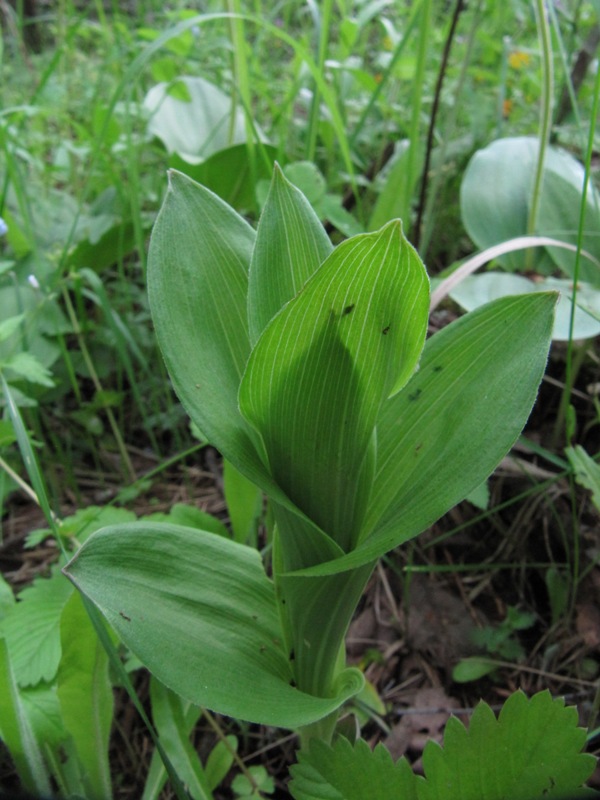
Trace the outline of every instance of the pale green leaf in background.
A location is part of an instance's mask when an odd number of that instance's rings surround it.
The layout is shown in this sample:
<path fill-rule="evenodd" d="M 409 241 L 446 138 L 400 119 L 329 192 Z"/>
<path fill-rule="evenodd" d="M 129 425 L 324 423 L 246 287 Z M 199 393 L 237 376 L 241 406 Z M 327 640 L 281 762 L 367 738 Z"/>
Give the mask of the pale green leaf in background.
<path fill-rule="evenodd" d="M 546 278 L 534 282 L 521 275 L 494 271 L 490 271 L 482 274 L 469 276 L 459 283 L 450 293 L 450 297 L 468 312 L 497 298 L 517 294 L 548 291 L 559 291 L 560 295 L 557 307 L 552 335 L 554 341 L 567 341 L 570 337 L 571 313 L 573 289 L 572 281 L 566 279 Z M 579 282 L 577 289 L 577 298 L 572 336 L 574 340 L 594 337 L 600 334 L 600 291 L 589 284 Z"/>
<path fill-rule="evenodd" d="M 147 130 L 162 141 L 169 153 L 176 153 L 192 164 L 199 163 L 221 149 L 246 141 L 244 114 L 239 106 L 232 119 L 232 97 L 222 92 L 218 87 L 201 77 L 182 76 L 175 82 L 185 90 L 181 98 L 169 94 L 169 83 L 160 83 L 151 88 L 144 100 L 144 108 L 150 116 Z"/>
<path fill-rule="evenodd" d="M 549 147 L 546 152 L 544 176 L 535 231 L 528 231 L 528 221 L 534 173 L 538 157 L 539 143 L 537 137 L 511 137 L 497 140 L 474 154 L 463 177 L 460 196 L 462 218 L 468 234 L 481 249 L 527 233 L 545 234 L 576 245 L 585 168 L 574 158 L 561 148 Z M 586 226 L 582 247 L 596 257 L 600 257 L 600 195 L 590 186 L 586 208 Z M 573 275 L 574 257 L 573 253 L 557 248 L 545 247 L 533 262 L 534 269 L 547 273 L 553 266 L 548 257 L 569 275 Z M 600 282 L 600 273 L 596 267 L 582 261 L 580 278 L 597 286 Z M 510 269 L 519 269 L 526 264 L 524 254 L 513 252 L 498 259 Z"/>

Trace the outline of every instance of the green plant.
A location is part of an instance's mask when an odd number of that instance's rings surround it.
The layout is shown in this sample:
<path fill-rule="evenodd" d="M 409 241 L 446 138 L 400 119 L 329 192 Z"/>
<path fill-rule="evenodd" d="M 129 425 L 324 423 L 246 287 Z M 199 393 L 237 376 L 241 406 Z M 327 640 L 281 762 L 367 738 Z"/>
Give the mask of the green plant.
<path fill-rule="evenodd" d="M 455 322 L 424 344 L 429 302 L 428 282 L 424 267 L 394 221 L 375 234 L 358 235 L 333 249 L 304 196 L 276 170 L 257 233 L 218 197 L 179 173 L 171 173 L 167 199 L 155 226 L 149 258 L 149 292 L 159 342 L 177 392 L 197 426 L 235 468 L 268 494 L 275 525 L 269 579 L 258 551 L 212 534 L 160 523 L 109 526 L 89 539 L 64 572 L 98 607 L 122 639 L 162 682 L 190 701 L 242 719 L 301 730 L 303 740 L 331 738 L 341 705 L 363 686 L 360 671 L 345 667 L 343 640 L 348 623 L 377 557 L 416 535 L 481 483 L 511 446 L 528 417 L 546 362 L 556 296 L 543 293 L 502 299 Z"/>

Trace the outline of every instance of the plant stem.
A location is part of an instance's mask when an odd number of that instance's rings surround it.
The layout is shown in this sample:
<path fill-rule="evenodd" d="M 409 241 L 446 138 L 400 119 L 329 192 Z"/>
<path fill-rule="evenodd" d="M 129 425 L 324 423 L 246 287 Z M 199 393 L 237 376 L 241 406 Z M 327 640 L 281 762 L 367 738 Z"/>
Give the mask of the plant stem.
<path fill-rule="evenodd" d="M 433 141 L 442 88 L 447 68 L 450 52 L 461 13 L 465 7 L 464 0 L 457 0 L 447 37 L 444 46 L 440 67 L 438 73 L 428 130 L 425 158 L 422 172 L 420 194 L 413 231 L 413 245 L 419 249 L 422 222 L 425 208 L 428 184 L 428 177 L 433 147 Z"/>
<path fill-rule="evenodd" d="M 324 0 L 323 4 L 318 32 L 319 36 L 317 59 L 317 67 L 322 77 L 323 76 L 329 38 L 329 31 L 332 8 L 332 0 Z M 313 85 L 313 93 L 310 112 L 307 140 L 306 159 L 310 161 L 314 161 L 315 157 L 317 134 L 318 130 L 320 99 L 321 100 L 319 87 L 316 80 Z"/>
<path fill-rule="evenodd" d="M 542 59 L 542 88 L 540 116 L 539 148 L 527 226 L 527 234 L 533 235 L 536 229 L 543 179 L 546 150 L 549 142 L 552 121 L 553 101 L 553 88 L 554 84 L 550 28 L 544 0 L 535 0 L 534 4 L 536 15 L 539 41 Z M 534 252 L 529 250 L 526 257 L 526 266 L 530 270 L 533 264 Z"/>

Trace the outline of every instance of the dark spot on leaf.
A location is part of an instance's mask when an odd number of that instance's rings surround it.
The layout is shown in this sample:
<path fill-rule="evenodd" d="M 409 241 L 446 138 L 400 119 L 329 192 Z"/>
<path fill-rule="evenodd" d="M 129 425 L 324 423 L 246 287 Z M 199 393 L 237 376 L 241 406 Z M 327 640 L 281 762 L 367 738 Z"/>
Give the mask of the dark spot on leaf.
<path fill-rule="evenodd" d="M 264 653 L 266 650 L 266 646 L 261 644 L 259 648 L 261 653 Z"/>
<path fill-rule="evenodd" d="M 251 615 L 253 620 L 257 621 L 258 620 L 258 616 L 254 614 L 252 615 Z"/>
<path fill-rule="evenodd" d="M 131 618 L 121 611 L 119 611 L 119 615 L 124 619 L 127 621 L 131 621 Z"/>
<path fill-rule="evenodd" d="M 419 388 L 415 390 L 415 391 L 408 395 L 408 397 L 409 401 L 413 402 L 417 400 L 420 396 L 422 394 L 422 390 L 423 389 Z"/>
<path fill-rule="evenodd" d="M 382 330 L 382 334 L 385 335 L 387 335 L 389 331 L 391 326 L 389 325 Z"/>
<path fill-rule="evenodd" d="M 349 314 L 354 310 L 355 306 L 355 304 L 350 304 L 344 308 L 343 313 L 344 316 Z"/>
<path fill-rule="evenodd" d="M 292 688 L 296 688 L 297 685 L 294 679 L 291 679 L 289 684 Z"/>
<path fill-rule="evenodd" d="M 421 442 L 415 446 L 414 450 L 415 454 L 419 452 L 423 445 L 423 443 Z"/>
<path fill-rule="evenodd" d="M 280 640 L 274 637 L 273 636 L 272 641 L 276 646 L 280 646 L 281 644 Z"/>
<path fill-rule="evenodd" d="M 289 656 L 289 660 L 291 661 L 295 660 L 295 651 L 292 649 Z"/>
<path fill-rule="evenodd" d="M 438 373 L 442 371 L 443 370 L 443 366 L 438 364 L 439 365 L 434 366 L 433 368 L 433 372 Z"/>

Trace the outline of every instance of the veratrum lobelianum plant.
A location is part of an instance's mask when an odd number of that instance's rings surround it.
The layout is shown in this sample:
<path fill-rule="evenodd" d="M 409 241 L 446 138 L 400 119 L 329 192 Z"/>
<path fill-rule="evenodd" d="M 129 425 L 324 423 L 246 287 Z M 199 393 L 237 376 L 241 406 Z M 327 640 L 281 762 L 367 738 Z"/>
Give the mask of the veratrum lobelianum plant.
<path fill-rule="evenodd" d="M 305 197 L 276 169 L 257 232 L 218 197 L 180 173 L 170 172 L 168 193 L 152 234 L 148 271 L 149 296 L 158 339 L 176 391 L 193 421 L 224 457 L 268 495 L 274 516 L 272 578 L 267 576 L 259 551 L 217 535 L 170 524 L 142 523 L 106 527 L 90 537 L 67 567 L 66 574 L 99 608 L 123 641 L 163 683 L 191 702 L 243 720 L 301 730 L 305 738 L 330 738 L 340 706 L 363 687 L 362 673 L 345 665 L 344 638 L 349 621 L 377 558 L 420 533 L 485 479 L 512 446 L 531 410 L 546 363 L 556 295 L 539 294 L 502 298 L 456 321 L 426 341 L 430 285 L 423 264 L 395 220 L 377 232 L 352 237 L 334 249 Z"/>

